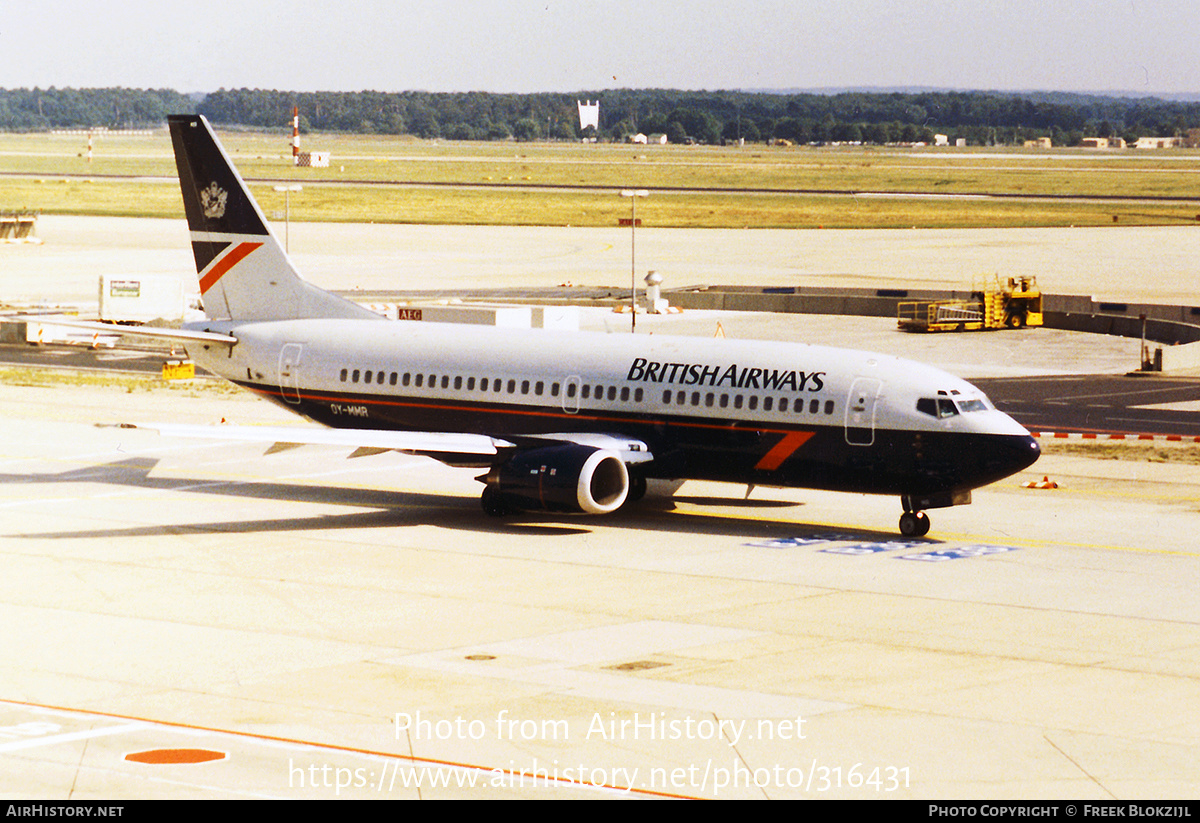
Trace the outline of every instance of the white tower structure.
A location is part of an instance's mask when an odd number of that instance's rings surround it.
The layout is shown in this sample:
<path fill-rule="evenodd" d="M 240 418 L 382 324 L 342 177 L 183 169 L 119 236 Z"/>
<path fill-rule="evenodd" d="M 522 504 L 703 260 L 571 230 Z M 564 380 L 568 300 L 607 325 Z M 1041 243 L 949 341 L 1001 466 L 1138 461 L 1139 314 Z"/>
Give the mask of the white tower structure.
<path fill-rule="evenodd" d="M 577 101 L 581 130 L 590 126 L 598 131 L 599 128 L 599 101 L 589 101 L 583 102 Z"/>

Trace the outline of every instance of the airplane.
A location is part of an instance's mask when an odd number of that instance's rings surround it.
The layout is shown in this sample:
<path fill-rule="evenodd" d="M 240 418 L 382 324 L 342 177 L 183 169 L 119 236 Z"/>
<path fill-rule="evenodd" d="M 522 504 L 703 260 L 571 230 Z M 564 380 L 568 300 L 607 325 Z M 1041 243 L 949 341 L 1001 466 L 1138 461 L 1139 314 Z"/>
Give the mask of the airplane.
<path fill-rule="evenodd" d="M 168 118 L 206 319 L 153 335 L 181 341 L 197 364 L 324 427 L 149 426 L 168 434 L 294 444 L 337 444 L 356 448 L 354 456 L 392 450 L 429 456 L 450 465 L 483 469 L 482 507 L 491 516 L 533 511 L 609 514 L 643 497 L 649 479 L 695 479 L 900 496 L 900 533 L 923 536 L 931 526 L 925 510 L 969 503 L 971 491 L 1029 467 L 1040 455 L 1036 439 L 971 384 L 936 368 L 886 355 L 798 343 L 485 327 L 391 320 L 302 280 L 205 117 L 177 114 Z"/>

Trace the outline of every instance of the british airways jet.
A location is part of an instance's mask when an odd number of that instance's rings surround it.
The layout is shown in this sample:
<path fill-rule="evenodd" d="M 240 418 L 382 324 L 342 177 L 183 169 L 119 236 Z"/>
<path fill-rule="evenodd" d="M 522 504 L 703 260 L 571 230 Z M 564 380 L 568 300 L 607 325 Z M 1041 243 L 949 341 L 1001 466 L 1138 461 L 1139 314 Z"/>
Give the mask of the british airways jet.
<path fill-rule="evenodd" d="M 1038 442 L 972 385 L 936 368 L 879 354 L 792 343 L 511 329 L 391 321 L 302 280 L 204 117 L 180 115 L 168 118 L 207 321 L 189 324 L 174 335 L 201 366 L 326 428 L 153 426 L 164 433 L 292 444 L 341 444 L 366 454 L 391 450 L 427 455 L 451 465 L 483 469 L 482 506 L 490 516 L 530 510 L 607 514 L 644 495 L 648 478 L 691 479 L 893 495 L 901 501 L 900 532 L 923 536 L 931 525 L 925 509 L 969 503 L 971 490 L 1023 470 L 1039 457 Z"/>

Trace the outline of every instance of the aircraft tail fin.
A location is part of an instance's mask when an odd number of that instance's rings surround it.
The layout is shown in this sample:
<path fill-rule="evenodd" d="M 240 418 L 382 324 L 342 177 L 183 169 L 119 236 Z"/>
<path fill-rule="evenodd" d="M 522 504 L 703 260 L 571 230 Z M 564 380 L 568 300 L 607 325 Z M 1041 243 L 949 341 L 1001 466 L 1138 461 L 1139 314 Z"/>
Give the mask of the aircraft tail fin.
<path fill-rule="evenodd" d="M 168 120 L 205 311 L 212 319 L 271 320 L 306 318 L 380 318 L 375 313 L 318 288 L 303 280 L 269 227 L 262 212 L 204 117 L 193 115 L 171 115 Z"/>

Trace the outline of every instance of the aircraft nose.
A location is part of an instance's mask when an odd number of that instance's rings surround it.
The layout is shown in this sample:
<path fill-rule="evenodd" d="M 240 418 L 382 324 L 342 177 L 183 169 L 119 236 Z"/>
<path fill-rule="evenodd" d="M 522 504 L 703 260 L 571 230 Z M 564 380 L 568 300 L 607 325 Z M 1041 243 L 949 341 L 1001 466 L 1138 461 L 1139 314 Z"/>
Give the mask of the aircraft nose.
<path fill-rule="evenodd" d="M 1028 434 L 1022 435 L 1002 435 L 992 436 L 990 440 L 974 458 L 964 455 L 971 467 L 964 470 L 964 474 L 968 475 L 972 486 L 976 487 L 995 482 L 1021 471 L 1036 462 L 1040 455 L 1040 447 L 1037 440 Z"/>
<path fill-rule="evenodd" d="M 1013 473 L 1023 470 L 1037 461 L 1041 453 L 1039 441 L 1030 434 L 1019 438 L 1014 447 L 1013 456 L 1018 465 L 1013 469 Z"/>
<path fill-rule="evenodd" d="M 1041 451 L 1038 441 L 1029 434 L 1007 437 L 998 447 L 995 459 L 995 466 L 1001 473 L 1000 477 L 1006 477 L 1021 471 L 1030 466 L 1039 459 Z"/>

